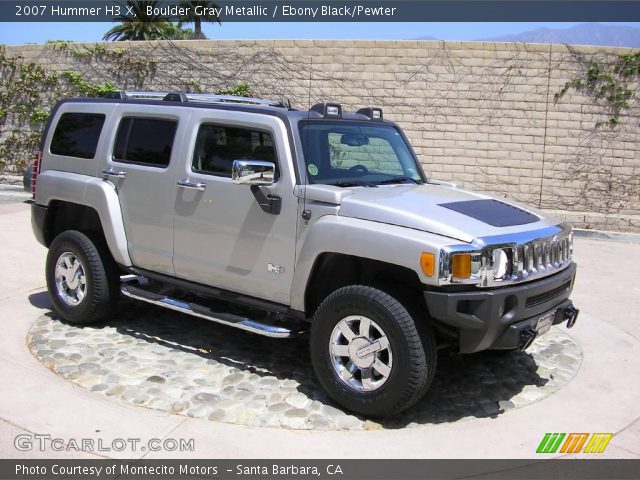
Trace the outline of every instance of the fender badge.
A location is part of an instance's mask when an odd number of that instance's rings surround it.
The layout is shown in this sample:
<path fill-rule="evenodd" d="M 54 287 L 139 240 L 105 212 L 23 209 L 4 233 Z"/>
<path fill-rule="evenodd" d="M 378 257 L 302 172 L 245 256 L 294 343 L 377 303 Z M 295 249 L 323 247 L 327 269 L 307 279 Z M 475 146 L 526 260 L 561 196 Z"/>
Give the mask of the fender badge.
<path fill-rule="evenodd" d="M 285 272 L 285 268 L 279 265 L 268 263 L 267 268 L 268 272 L 276 273 L 277 274 L 281 274 Z"/>

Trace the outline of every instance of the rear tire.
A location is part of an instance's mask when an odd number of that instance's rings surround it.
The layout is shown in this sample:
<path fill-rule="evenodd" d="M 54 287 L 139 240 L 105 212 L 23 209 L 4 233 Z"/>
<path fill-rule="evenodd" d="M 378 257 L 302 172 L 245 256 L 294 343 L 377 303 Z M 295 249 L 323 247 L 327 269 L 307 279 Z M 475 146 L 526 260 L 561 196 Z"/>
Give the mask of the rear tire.
<path fill-rule="evenodd" d="M 70 230 L 62 233 L 55 238 L 50 246 L 46 262 L 46 278 L 48 291 L 56 313 L 67 322 L 75 324 L 87 324 L 100 321 L 115 310 L 119 296 L 119 277 L 118 270 L 105 244 L 99 239 L 91 237 L 79 231 Z"/>
<path fill-rule="evenodd" d="M 311 329 L 311 356 L 314 369 L 320 382 L 332 399 L 349 410 L 371 417 L 392 416 L 410 407 L 424 395 L 433 380 L 436 366 L 437 352 L 433 333 L 424 324 L 417 325 L 417 321 L 399 301 L 384 291 L 368 286 L 355 285 L 341 288 L 327 297 L 317 309 Z"/>

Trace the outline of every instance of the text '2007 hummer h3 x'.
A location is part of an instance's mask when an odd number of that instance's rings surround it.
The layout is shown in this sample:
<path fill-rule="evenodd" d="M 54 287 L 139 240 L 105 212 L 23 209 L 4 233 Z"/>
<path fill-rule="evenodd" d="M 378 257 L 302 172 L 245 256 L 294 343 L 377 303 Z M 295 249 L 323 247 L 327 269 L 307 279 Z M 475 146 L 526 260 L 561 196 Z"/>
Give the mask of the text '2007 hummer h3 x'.
<path fill-rule="evenodd" d="M 382 109 L 370 107 L 348 114 L 337 104 L 323 103 L 301 112 L 276 101 L 204 94 L 120 92 L 107 98 L 70 99 L 59 102 L 48 121 L 34 173 L 33 229 L 38 240 L 49 249 L 46 265 L 47 286 L 56 312 L 67 322 L 82 324 L 97 321 L 112 313 L 120 295 L 259 334 L 283 339 L 310 330 L 310 358 L 319 381 L 336 403 L 366 416 L 389 416 L 408 408 L 423 396 L 434 378 L 438 345 L 450 344 L 461 353 L 524 349 L 556 323 L 574 324 L 578 313 L 569 298 L 575 279 L 571 228 L 533 209 L 457 188 L 454 184 L 427 179 L 405 135 L 395 123 L 384 119 Z"/>

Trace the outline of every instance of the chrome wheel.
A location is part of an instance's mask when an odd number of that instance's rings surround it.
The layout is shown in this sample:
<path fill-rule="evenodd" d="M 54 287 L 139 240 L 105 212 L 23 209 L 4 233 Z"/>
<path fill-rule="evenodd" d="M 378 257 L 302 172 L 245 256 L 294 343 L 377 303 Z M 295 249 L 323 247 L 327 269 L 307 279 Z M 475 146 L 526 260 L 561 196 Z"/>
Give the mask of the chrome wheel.
<path fill-rule="evenodd" d="M 388 379 L 391 373 L 393 360 L 391 348 L 388 338 L 380 326 L 372 320 L 363 316 L 348 316 L 339 321 L 334 328 L 330 337 L 329 351 L 333 368 L 341 380 L 350 387 L 358 391 L 372 391 L 381 387 Z"/>
<path fill-rule="evenodd" d="M 82 302 L 85 297 L 87 287 L 85 269 L 79 258 L 74 254 L 70 252 L 64 252 L 58 258 L 55 269 L 55 283 L 58 297 L 66 304 L 70 306 L 76 306 Z"/>

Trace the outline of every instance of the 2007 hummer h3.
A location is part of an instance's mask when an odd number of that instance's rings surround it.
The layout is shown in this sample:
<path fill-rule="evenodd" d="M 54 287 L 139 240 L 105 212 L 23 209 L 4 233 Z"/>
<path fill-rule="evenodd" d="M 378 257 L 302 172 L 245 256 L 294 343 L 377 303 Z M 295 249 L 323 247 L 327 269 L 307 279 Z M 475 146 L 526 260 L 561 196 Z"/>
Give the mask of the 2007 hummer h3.
<path fill-rule="evenodd" d="M 450 344 L 463 354 L 489 349 L 524 349 L 554 324 L 574 325 L 578 313 L 569 299 L 577 269 L 572 260 L 572 229 L 533 209 L 457 188 L 454 184 L 427 179 L 405 135 L 396 124 L 384 119 L 382 109 L 369 107 L 348 114 L 337 104 L 323 103 L 303 112 L 269 100 L 182 93 L 120 92 L 108 98 L 63 100 L 56 106 L 45 130 L 34 176 L 33 229 L 38 240 L 49 249 L 46 266 L 47 285 L 56 312 L 67 322 L 84 324 L 108 317 L 121 295 L 271 337 L 285 338 L 310 330 L 310 357 L 319 380 L 332 399 L 350 410 L 369 416 L 390 416 L 412 405 L 427 391 L 435 373 L 437 345 Z"/>

